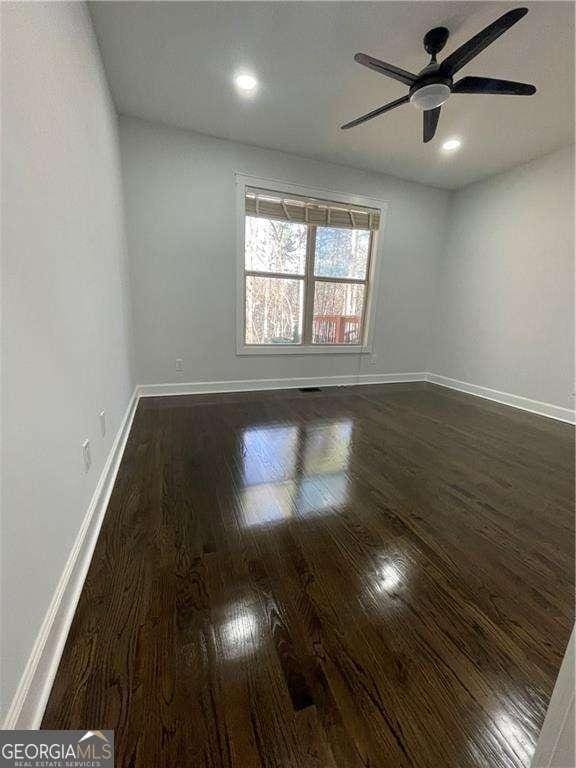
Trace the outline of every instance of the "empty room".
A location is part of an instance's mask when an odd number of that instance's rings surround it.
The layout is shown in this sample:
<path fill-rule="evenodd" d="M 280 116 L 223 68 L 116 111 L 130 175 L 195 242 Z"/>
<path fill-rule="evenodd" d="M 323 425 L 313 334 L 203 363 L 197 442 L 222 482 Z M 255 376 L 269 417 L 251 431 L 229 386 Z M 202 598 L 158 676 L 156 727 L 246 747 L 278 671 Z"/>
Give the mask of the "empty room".
<path fill-rule="evenodd" d="M 2 405 L 0 766 L 24 768 L 574 768 L 575 499 L 574 6 L 573 2 L 273 2 L 1 2 Z"/>

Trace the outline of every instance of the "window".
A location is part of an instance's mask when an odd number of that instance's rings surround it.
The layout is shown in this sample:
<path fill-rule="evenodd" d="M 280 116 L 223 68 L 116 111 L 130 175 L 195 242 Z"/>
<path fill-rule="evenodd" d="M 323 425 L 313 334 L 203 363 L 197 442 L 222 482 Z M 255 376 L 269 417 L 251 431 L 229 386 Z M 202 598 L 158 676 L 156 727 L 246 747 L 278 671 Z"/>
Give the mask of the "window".
<path fill-rule="evenodd" d="M 375 241 L 381 218 L 381 208 L 327 200 L 286 191 L 280 192 L 245 184 L 240 184 L 241 198 L 242 251 L 239 278 L 242 288 L 239 308 L 238 351 L 245 354 L 272 353 L 347 352 L 368 351 L 370 289 L 374 279 L 374 261 Z"/>

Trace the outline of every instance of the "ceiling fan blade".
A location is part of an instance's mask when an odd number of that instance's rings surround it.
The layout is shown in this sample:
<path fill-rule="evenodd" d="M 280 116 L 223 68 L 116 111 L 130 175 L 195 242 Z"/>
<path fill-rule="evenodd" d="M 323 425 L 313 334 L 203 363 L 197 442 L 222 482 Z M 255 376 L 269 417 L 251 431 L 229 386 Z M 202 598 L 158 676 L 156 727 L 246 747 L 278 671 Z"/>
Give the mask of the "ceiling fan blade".
<path fill-rule="evenodd" d="M 407 71 L 363 53 L 357 53 L 354 57 L 355 61 L 379 73 L 399 81 L 410 87 L 416 80 L 417 76 Z"/>
<path fill-rule="evenodd" d="M 440 68 L 442 72 L 450 76 L 458 71 L 476 56 L 528 13 L 528 8 L 517 8 L 506 13 L 476 35 L 447 57 L 442 63 Z"/>
<path fill-rule="evenodd" d="M 380 115 L 401 105 L 409 101 L 409 96 L 407 95 L 390 103 L 389 103 L 370 112 L 342 126 L 341 129 L 345 130 L 356 126 Z"/>
<path fill-rule="evenodd" d="M 434 137 L 439 119 L 441 110 L 441 107 L 437 107 L 423 112 L 423 138 L 424 144 L 428 142 Z"/>
<path fill-rule="evenodd" d="M 490 94 L 511 95 L 533 95 L 537 90 L 534 85 L 505 80 L 482 77 L 472 77 L 466 77 L 455 83 L 452 89 L 453 93 Z"/>

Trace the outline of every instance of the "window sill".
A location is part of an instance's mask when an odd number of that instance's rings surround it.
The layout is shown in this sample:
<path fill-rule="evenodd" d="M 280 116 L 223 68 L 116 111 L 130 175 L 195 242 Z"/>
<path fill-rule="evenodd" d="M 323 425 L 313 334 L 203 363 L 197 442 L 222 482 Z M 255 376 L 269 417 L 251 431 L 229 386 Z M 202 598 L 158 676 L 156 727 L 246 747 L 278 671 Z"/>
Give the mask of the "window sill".
<path fill-rule="evenodd" d="M 239 345 L 236 354 L 239 356 L 253 356 L 300 355 L 345 354 L 349 355 L 356 354 L 360 354 L 364 355 L 372 353 L 372 348 L 368 346 L 356 345 L 264 345 L 253 346 Z"/>

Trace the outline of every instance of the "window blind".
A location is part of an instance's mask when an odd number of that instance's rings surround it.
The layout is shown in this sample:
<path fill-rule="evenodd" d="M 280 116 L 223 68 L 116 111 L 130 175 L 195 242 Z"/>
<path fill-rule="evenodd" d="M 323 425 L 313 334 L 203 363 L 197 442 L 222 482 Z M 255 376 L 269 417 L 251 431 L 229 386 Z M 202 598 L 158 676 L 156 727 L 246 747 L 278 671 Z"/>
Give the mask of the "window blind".
<path fill-rule="evenodd" d="M 380 221 L 380 211 L 376 209 L 304 197 L 288 196 L 272 191 L 247 187 L 246 191 L 245 204 L 245 213 L 249 216 L 341 228 L 370 230 L 374 231 L 379 229 Z"/>

